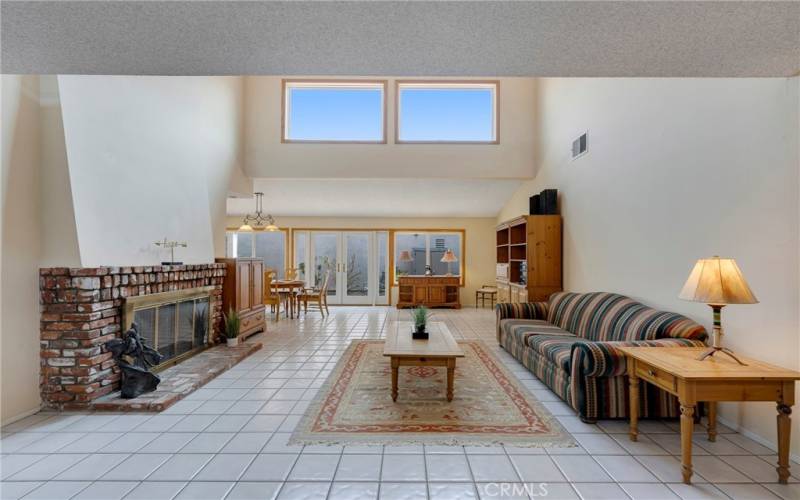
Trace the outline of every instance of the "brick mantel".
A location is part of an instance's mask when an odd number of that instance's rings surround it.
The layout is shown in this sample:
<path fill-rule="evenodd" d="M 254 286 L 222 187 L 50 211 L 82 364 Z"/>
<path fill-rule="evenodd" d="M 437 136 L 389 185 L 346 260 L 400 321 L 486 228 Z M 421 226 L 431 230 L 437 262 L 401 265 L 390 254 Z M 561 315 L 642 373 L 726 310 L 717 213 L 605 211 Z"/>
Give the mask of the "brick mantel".
<path fill-rule="evenodd" d="M 88 407 L 90 402 L 119 388 L 120 375 L 116 363 L 104 347 L 104 343 L 120 335 L 122 327 L 124 298 L 211 285 L 215 287 L 211 295 L 211 307 L 213 330 L 212 339 L 221 333 L 222 309 L 221 297 L 225 268 L 224 264 L 199 264 L 197 265 L 125 267 L 73 268 L 40 268 L 41 318 L 40 330 L 41 346 L 40 390 L 44 408 L 83 409 Z"/>

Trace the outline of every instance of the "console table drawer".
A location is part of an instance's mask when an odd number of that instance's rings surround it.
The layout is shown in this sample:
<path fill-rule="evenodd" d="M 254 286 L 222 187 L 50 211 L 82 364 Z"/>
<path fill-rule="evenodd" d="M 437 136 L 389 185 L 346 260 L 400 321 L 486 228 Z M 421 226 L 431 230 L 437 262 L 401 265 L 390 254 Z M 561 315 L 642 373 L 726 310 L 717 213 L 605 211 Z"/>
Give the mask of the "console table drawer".
<path fill-rule="evenodd" d="M 637 363 L 636 375 L 640 378 L 645 380 L 668 391 L 674 392 L 676 389 L 676 379 L 672 374 L 654 367 L 644 364 Z"/>

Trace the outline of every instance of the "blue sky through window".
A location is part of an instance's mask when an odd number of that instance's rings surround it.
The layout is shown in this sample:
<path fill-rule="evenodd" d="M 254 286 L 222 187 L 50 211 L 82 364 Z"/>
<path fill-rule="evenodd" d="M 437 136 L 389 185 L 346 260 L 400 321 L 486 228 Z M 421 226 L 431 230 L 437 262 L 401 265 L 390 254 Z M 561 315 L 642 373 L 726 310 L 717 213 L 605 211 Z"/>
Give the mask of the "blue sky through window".
<path fill-rule="evenodd" d="M 495 141 L 494 124 L 494 87 L 478 88 L 463 88 L 453 87 L 445 88 L 401 87 L 399 117 L 400 126 L 399 137 L 400 141 L 443 141 L 450 142 Z"/>
<path fill-rule="evenodd" d="M 384 136 L 383 129 L 383 88 L 288 87 L 288 112 L 287 140 L 347 141 L 382 141 Z"/>

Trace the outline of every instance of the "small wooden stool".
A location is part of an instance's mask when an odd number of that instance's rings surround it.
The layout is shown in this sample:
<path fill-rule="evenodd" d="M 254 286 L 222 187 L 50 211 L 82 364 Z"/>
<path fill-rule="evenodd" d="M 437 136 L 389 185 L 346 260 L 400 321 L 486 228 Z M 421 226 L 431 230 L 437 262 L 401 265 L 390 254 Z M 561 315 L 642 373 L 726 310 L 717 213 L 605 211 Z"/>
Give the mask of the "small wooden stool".
<path fill-rule="evenodd" d="M 488 285 L 482 285 L 481 289 L 476 290 L 476 300 L 475 307 L 478 308 L 478 301 L 481 300 L 481 307 L 485 307 L 485 302 L 487 295 L 490 300 L 490 306 L 493 307 L 496 301 L 496 298 L 498 291 L 496 287 Z"/>

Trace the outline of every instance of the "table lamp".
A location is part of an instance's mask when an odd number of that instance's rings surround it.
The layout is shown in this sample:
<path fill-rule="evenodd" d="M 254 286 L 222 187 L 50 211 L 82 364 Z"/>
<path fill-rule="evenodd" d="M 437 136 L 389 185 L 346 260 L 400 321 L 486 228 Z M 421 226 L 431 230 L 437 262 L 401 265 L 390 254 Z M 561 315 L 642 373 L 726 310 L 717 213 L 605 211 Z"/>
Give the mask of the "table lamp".
<path fill-rule="evenodd" d="M 440 261 L 447 263 L 448 267 L 448 276 L 452 276 L 451 269 L 451 263 L 459 261 L 453 252 L 448 248 L 443 255 Z"/>
<path fill-rule="evenodd" d="M 712 346 L 701 354 L 697 359 L 702 360 L 721 351 L 731 357 L 740 364 L 745 365 L 730 350 L 721 346 L 721 339 L 723 332 L 721 325 L 721 309 L 728 304 L 752 304 L 758 302 L 748 285 L 734 259 L 728 259 L 715 256 L 710 258 L 698 260 L 678 297 L 685 300 L 707 303 L 712 308 L 713 314 L 713 323 Z"/>
<path fill-rule="evenodd" d="M 410 263 L 414 260 L 411 255 L 409 250 L 402 250 L 398 257 L 398 261 L 404 263 Z M 397 266 L 396 269 L 398 276 L 406 275 L 410 274 L 413 270 L 413 266 L 410 266 L 410 272 L 401 272 L 399 266 Z"/>

